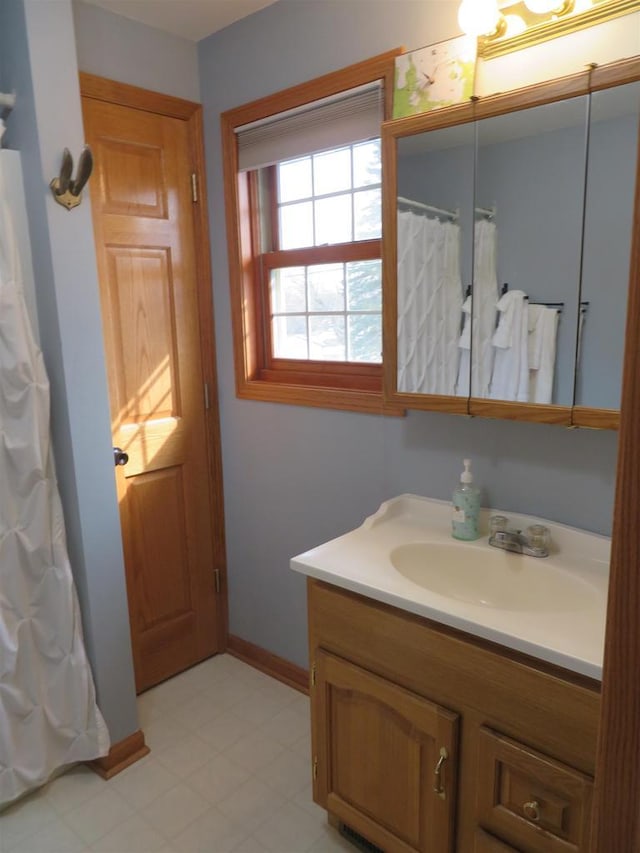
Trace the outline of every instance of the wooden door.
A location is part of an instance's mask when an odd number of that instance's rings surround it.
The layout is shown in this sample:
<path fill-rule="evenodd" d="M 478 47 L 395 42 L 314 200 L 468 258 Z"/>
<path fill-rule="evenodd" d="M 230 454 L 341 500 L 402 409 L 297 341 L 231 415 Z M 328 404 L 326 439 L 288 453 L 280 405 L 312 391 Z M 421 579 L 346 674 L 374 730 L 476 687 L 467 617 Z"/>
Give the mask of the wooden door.
<path fill-rule="evenodd" d="M 333 815 L 389 853 L 450 853 L 453 849 L 453 824 L 455 812 L 457 750 L 457 715 L 415 694 L 342 659 L 319 650 L 316 656 L 316 685 L 312 695 L 314 733 L 315 799 Z"/>
<path fill-rule="evenodd" d="M 194 141 L 191 121 L 154 111 L 153 93 L 146 93 L 145 109 L 104 101 L 100 81 L 82 75 L 84 129 L 95 159 L 91 198 L 98 263 L 114 444 L 129 455 L 128 465 L 116 469 L 137 690 L 142 691 L 221 649 L 223 609 L 217 596 L 223 567 L 222 514 L 217 411 L 206 406 L 216 401 L 211 377 L 206 388 L 201 348 L 202 326 L 210 309 L 198 264 L 192 182 Z M 175 100 L 158 97 L 161 111 Z M 142 91 L 112 84 L 114 90 Z M 205 358 L 213 364 L 213 348 Z"/>

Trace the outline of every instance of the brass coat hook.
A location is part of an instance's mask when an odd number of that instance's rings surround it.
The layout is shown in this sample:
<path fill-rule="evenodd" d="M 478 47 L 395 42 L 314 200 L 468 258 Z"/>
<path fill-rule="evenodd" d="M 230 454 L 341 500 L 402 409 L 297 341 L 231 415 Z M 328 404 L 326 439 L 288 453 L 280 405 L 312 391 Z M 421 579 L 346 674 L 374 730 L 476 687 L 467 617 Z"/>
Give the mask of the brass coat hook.
<path fill-rule="evenodd" d="M 79 205 L 82 199 L 81 193 L 91 174 L 93 167 L 93 156 L 89 146 L 85 145 L 79 158 L 76 178 L 72 180 L 73 166 L 73 158 L 68 148 L 64 149 L 59 176 L 52 179 L 50 186 L 54 199 L 69 210 Z"/>

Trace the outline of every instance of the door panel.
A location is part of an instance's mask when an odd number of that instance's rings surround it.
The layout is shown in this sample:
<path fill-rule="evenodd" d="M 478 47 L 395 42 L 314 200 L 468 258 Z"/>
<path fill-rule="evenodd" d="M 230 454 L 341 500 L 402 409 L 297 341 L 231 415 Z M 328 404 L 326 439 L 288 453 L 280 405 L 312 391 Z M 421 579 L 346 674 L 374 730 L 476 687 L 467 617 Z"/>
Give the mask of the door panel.
<path fill-rule="evenodd" d="M 114 386 L 115 401 L 121 425 L 180 415 L 176 410 L 178 361 L 174 326 L 172 322 L 175 304 L 170 269 L 170 258 L 166 249 L 136 249 L 117 247 L 107 247 L 109 299 L 114 328 L 113 357 L 116 374 Z"/>
<path fill-rule="evenodd" d="M 333 792 L 356 808 L 376 816 L 376 820 L 417 850 L 420 839 L 420 792 L 419 787 L 422 744 L 419 738 L 412 735 L 412 723 L 374 698 L 335 687 L 333 695 L 331 760 Z M 392 761 L 394 783 L 392 787 L 372 786 L 371 781 L 386 776 Z M 353 752 L 358 752 L 359 762 L 344 760 L 348 756 L 355 757 Z"/>
<path fill-rule="evenodd" d="M 207 428 L 201 355 L 193 214 L 190 190 L 191 152 L 186 120 L 83 97 L 85 129 L 96 162 L 91 191 L 111 406 L 113 443 L 128 453 L 130 462 L 116 472 L 122 526 L 137 687 L 140 691 L 218 651 L 218 610 L 214 579 L 213 511 L 208 469 Z"/>
<path fill-rule="evenodd" d="M 167 200 L 162 147 L 107 138 L 103 138 L 100 145 L 104 171 L 103 194 L 102 209 L 104 213 L 166 218 Z"/>
<path fill-rule="evenodd" d="M 139 607 L 138 613 L 141 630 L 145 631 L 166 620 L 189 614 L 193 609 L 190 586 L 182 567 L 189 562 L 186 550 L 186 511 L 181 471 L 178 466 L 136 476 L 130 484 L 128 497 L 130 513 L 137 533 L 135 539 L 135 558 L 138 569 L 135 581 Z M 149 527 L 147 520 L 162 516 L 162 524 Z"/>

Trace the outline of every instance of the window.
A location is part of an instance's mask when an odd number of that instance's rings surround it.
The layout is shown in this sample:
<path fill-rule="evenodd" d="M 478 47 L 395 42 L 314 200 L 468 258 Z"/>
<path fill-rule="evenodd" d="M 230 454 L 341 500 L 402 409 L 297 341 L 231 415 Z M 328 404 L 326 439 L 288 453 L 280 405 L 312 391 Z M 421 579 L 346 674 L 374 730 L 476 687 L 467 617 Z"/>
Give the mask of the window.
<path fill-rule="evenodd" d="M 379 131 L 384 102 L 389 103 L 396 51 L 222 114 L 236 384 L 239 397 L 358 410 L 397 413 L 397 409 L 385 406 L 382 400 L 382 366 L 381 161 Z"/>
<path fill-rule="evenodd" d="M 382 299 L 380 250 L 381 224 L 381 188 L 380 143 L 377 139 L 282 162 L 276 166 L 276 202 L 277 230 L 280 252 L 264 255 L 263 268 L 268 281 L 269 313 L 271 320 L 271 353 L 274 358 L 381 364 Z M 312 246 L 322 247 L 339 246 L 340 260 L 317 263 L 286 265 L 289 250 Z"/>

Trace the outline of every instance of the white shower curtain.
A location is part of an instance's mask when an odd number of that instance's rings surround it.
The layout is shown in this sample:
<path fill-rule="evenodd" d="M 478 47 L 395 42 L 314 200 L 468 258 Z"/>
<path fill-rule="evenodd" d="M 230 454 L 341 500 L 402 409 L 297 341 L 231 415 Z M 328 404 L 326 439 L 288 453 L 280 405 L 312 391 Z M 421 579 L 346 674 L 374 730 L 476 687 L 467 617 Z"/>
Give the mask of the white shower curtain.
<path fill-rule="evenodd" d="M 398 263 L 397 286 L 398 312 L 398 391 L 453 395 L 458 371 L 458 347 L 462 302 L 462 289 L 459 264 L 460 232 L 459 225 L 404 211 L 398 213 Z"/>
<path fill-rule="evenodd" d="M 494 354 L 492 340 L 496 324 L 496 307 L 498 300 L 498 289 L 496 264 L 497 246 L 497 232 L 495 223 L 485 219 L 475 222 L 474 235 L 474 265 L 472 306 L 473 310 L 472 331 L 470 336 L 468 328 L 460 340 L 461 352 L 458 383 L 456 393 L 463 396 L 488 397 L 493 370 Z M 470 372 L 470 345 L 473 351 L 472 363 Z"/>
<path fill-rule="evenodd" d="M 3 161 L 0 156 L 0 807 L 48 780 L 52 773 L 67 764 L 106 755 L 110 739 L 95 700 L 95 690 L 83 643 L 79 611 L 66 549 L 64 526 L 51 453 L 49 431 L 49 388 L 41 354 L 34 340 L 21 285 L 19 254 L 6 198 Z"/>

